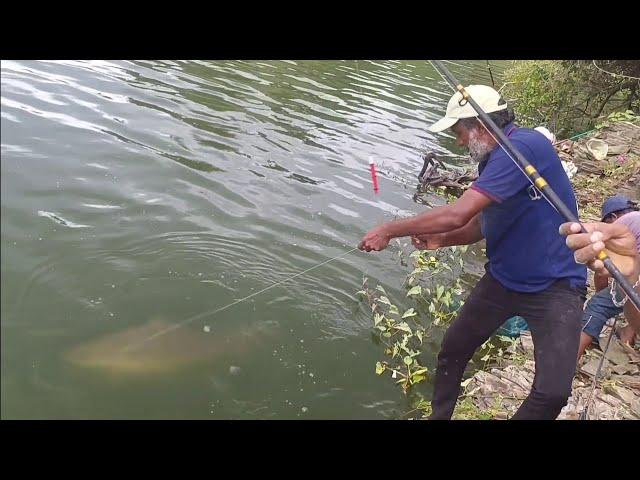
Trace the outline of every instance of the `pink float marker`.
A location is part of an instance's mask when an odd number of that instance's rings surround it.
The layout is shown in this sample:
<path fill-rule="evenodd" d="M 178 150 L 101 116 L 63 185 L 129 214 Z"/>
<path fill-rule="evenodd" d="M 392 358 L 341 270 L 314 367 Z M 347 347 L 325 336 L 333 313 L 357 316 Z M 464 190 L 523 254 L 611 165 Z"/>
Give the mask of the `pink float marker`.
<path fill-rule="evenodd" d="M 379 193 L 379 188 L 377 176 L 376 169 L 373 159 L 373 157 L 369 157 L 369 162 L 372 179 L 374 192 L 377 194 Z"/>

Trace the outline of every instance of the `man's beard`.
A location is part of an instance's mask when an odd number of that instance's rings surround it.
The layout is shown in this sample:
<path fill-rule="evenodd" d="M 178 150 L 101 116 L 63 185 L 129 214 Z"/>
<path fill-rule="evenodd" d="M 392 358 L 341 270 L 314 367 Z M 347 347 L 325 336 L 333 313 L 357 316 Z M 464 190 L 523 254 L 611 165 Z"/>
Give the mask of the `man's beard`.
<path fill-rule="evenodd" d="M 468 145 L 469 153 L 473 160 L 480 162 L 494 149 L 494 145 L 492 143 L 488 143 L 480 138 L 479 132 L 477 130 L 473 130 L 469 135 L 469 141 Z"/>

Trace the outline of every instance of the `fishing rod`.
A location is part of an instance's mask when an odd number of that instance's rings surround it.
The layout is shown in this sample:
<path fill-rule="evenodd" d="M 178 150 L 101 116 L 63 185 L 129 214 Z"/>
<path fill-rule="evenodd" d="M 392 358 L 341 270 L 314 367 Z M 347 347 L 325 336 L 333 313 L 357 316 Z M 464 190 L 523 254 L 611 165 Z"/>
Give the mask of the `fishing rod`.
<path fill-rule="evenodd" d="M 490 64 L 488 60 L 486 61 L 487 65 L 487 66 L 490 76 L 493 88 L 495 89 L 495 82 L 492 73 Z"/>
<path fill-rule="evenodd" d="M 498 144 L 519 168 L 540 191 L 548 202 L 568 221 L 579 224 L 582 233 L 588 233 L 582 224 L 530 162 L 517 150 L 503 132 L 488 115 L 475 101 L 441 61 L 435 60 L 430 62 L 438 72 L 452 88 L 460 93 L 462 97 L 458 103 L 462 106 L 468 102 L 478 114 L 484 125 L 489 131 L 497 136 Z M 622 274 L 603 249 L 597 257 L 604 265 L 607 270 L 626 294 L 636 309 L 640 310 L 640 294 L 634 290 L 631 284 Z"/>

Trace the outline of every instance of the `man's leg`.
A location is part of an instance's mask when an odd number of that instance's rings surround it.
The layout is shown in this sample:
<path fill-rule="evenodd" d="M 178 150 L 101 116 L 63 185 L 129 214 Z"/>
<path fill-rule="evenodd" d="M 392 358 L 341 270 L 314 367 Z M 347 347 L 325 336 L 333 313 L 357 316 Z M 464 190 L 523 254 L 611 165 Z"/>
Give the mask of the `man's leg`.
<path fill-rule="evenodd" d="M 591 336 L 581 331 L 580 335 L 579 346 L 577 358 L 580 359 L 585 352 L 588 347 L 593 344 L 594 340 Z"/>
<path fill-rule="evenodd" d="M 631 346 L 635 345 L 636 339 L 636 333 L 631 325 L 627 325 L 620 329 L 618 333 L 621 342 Z"/>
<path fill-rule="evenodd" d="M 474 288 L 464 304 L 458 316 L 446 331 L 438 358 L 432 402 L 432 413 L 429 419 L 434 420 L 447 420 L 451 418 L 460 390 L 460 384 L 465 368 L 473 354 L 507 319 L 515 314 L 509 306 L 509 292 L 487 272 Z"/>
<path fill-rule="evenodd" d="M 521 309 L 518 313 L 526 319 L 530 327 L 533 341 L 536 371 L 531 391 L 512 419 L 516 420 L 535 419 L 554 420 L 566 404 L 568 398 L 571 394 L 572 382 L 574 376 L 580 335 L 582 311 L 584 295 L 564 284 L 557 282 L 545 291 L 533 294 L 519 294 Z"/>
<path fill-rule="evenodd" d="M 609 289 L 606 288 L 593 295 L 586 305 L 582 318 L 583 325 L 578 356 L 579 359 L 583 354 L 586 349 L 592 341 L 597 342 L 601 332 L 608 319 L 614 317 L 622 312 L 622 307 L 616 307 L 613 303 Z"/>

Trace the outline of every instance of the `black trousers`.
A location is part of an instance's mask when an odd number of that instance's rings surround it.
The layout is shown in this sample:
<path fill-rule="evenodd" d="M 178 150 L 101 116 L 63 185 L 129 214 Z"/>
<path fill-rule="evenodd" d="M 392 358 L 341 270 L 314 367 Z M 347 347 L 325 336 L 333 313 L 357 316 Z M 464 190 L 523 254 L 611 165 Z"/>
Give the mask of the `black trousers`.
<path fill-rule="evenodd" d="M 545 290 L 535 293 L 521 293 L 505 289 L 488 271 L 472 291 L 458 315 L 445 334 L 438 358 L 430 419 L 450 419 L 460 392 L 460 384 L 465 369 L 474 352 L 508 319 L 515 315 L 522 316 L 528 323 L 533 339 L 536 370 L 532 389 L 512 419 L 556 419 L 571 393 L 572 383 L 575 372 L 581 327 L 581 321 L 586 289 L 573 287 L 566 280 L 559 280 Z"/>

